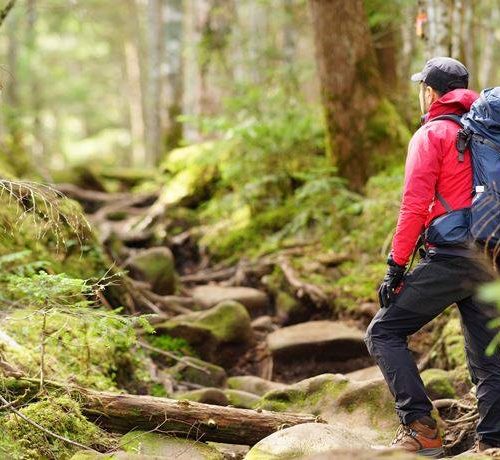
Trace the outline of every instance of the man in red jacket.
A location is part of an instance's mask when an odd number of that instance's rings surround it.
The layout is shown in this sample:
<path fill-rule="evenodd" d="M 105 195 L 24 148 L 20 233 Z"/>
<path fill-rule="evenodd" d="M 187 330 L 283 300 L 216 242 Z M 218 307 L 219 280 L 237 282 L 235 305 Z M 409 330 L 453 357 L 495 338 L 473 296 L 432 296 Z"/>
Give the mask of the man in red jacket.
<path fill-rule="evenodd" d="M 456 142 L 459 126 L 453 121 L 435 119 L 444 114 L 464 114 L 479 96 L 468 88 L 468 71 L 461 63 L 452 58 L 431 58 L 420 73 L 413 76 L 412 80 L 420 82 L 419 100 L 424 117 L 422 126 L 415 134 L 410 143 L 406 162 L 403 195 L 397 227 L 388 261 L 388 271 L 379 289 L 381 308 L 370 324 L 364 339 L 371 355 L 375 358 L 396 401 L 396 408 L 401 424 L 392 445 L 427 456 L 437 458 L 443 455 L 442 441 L 431 413 L 433 406 L 427 395 L 414 360 L 407 346 L 408 336 L 412 335 L 454 303 L 458 305 L 461 316 L 469 370 L 476 389 L 479 413 L 477 450 L 483 451 L 492 447 L 500 447 L 500 354 L 486 355 L 485 350 L 496 334 L 487 324 L 499 314 L 493 306 L 480 302 L 475 296 L 478 285 L 492 279 L 492 275 L 481 261 L 481 257 L 470 247 L 440 247 L 425 245 L 426 254 L 414 270 L 407 274 L 406 268 L 420 236 L 433 220 L 448 212 L 470 206 L 472 198 L 472 171 L 470 153 L 466 150 L 464 158 L 459 158 Z"/>

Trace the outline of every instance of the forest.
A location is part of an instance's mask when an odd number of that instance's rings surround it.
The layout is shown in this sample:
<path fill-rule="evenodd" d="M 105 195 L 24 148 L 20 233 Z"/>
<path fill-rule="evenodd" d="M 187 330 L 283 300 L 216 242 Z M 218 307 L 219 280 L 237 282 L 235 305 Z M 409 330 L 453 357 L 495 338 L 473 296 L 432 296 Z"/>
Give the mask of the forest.
<path fill-rule="evenodd" d="M 431 58 L 444 55 L 461 61 L 469 71 L 469 88 L 477 92 L 500 85 L 500 4 L 495 0 L 0 0 L 0 434 L 0 459 L 92 460 L 97 459 L 259 460 L 418 459 L 420 455 L 388 448 L 399 424 L 393 396 L 365 343 L 365 332 L 380 308 L 377 290 L 384 277 L 401 203 L 408 143 L 421 124 L 420 85 L 409 79 Z M 500 448 L 471 454 L 479 420 L 476 386 L 471 377 L 461 317 L 454 304 L 409 338 L 409 347 L 432 405 L 446 456 L 467 459 L 500 457 Z M 477 297 L 498 309 L 489 325 L 494 332 L 500 325 L 500 281 L 495 278 L 480 285 Z M 500 331 L 487 346 L 487 358 L 500 355 Z"/>

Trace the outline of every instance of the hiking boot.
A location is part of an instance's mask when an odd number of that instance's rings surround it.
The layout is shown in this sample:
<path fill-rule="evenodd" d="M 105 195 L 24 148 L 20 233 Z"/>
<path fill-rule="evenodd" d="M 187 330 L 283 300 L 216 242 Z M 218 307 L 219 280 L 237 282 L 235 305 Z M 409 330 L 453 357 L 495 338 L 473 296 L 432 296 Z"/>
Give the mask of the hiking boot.
<path fill-rule="evenodd" d="M 440 458 L 444 455 L 444 451 L 441 437 L 438 430 L 436 421 L 428 415 L 407 425 L 401 424 L 391 445 L 392 448 L 399 448 L 423 456 L 433 458 Z"/>

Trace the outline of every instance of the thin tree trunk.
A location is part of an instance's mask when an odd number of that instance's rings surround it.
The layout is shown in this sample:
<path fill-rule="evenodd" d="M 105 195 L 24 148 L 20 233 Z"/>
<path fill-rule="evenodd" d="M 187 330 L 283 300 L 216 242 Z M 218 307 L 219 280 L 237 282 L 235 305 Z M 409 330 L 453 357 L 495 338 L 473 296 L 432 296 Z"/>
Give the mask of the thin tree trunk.
<path fill-rule="evenodd" d="M 496 36 L 496 29 L 498 26 L 500 19 L 500 8 L 497 4 L 493 4 L 491 10 L 491 14 L 487 19 L 487 28 L 484 42 L 486 46 L 484 46 L 482 51 L 480 71 L 479 70 L 478 78 L 481 88 L 485 88 L 499 82 L 493 82 L 493 75 L 494 53 L 500 44 L 498 39 Z"/>
<path fill-rule="evenodd" d="M 426 50 L 427 58 L 439 56 L 449 56 L 451 51 L 451 11 L 450 0 L 427 0 L 428 30 L 428 37 Z"/>
<path fill-rule="evenodd" d="M 168 66 L 164 66 L 166 70 L 163 80 L 164 89 L 163 93 L 165 102 L 162 116 L 163 138 L 165 146 L 169 149 L 178 146 L 183 136 L 183 124 L 177 119 L 182 113 L 183 85 L 183 58 L 182 54 L 183 50 L 183 0 L 168 0 L 165 5 L 165 9 L 163 15 L 166 62 L 168 62 Z"/>
<path fill-rule="evenodd" d="M 369 141 L 370 134 L 367 130 L 367 126 L 380 104 L 382 95 L 381 83 L 369 28 L 362 0 L 354 0 L 347 2 L 340 0 L 309 0 L 316 46 L 316 58 L 322 91 L 322 99 L 325 110 L 327 131 L 327 151 L 342 176 L 346 177 L 354 188 L 360 188 L 371 173 L 371 164 L 372 146 Z"/>
<path fill-rule="evenodd" d="M 145 138 L 146 128 L 144 120 L 144 100 L 143 93 L 141 60 L 140 59 L 140 28 L 138 20 L 139 11 L 137 7 L 136 0 L 126 0 L 127 12 L 125 20 L 128 23 L 126 29 L 126 39 L 123 47 L 127 89 L 131 137 L 132 164 L 136 166 L 143 166 L 147 164 L 147 160 L 145 144 Z"/>
<path fill-rule="evenodd" d="M 464 6 L 462 0 L 454 0 L 453 6 L 452 21 L 451 51 L 451 57 L 459 60 L 463 59 L 463 20 Z"/>
<path fill-rule="evenodd" d="M 163 42 L 162 38 L 161 19 L 162 10 L 161 5 L 161 0 L 148 0 L 147 8 L 148 12 L 148 72 L 147 95 L 147 132 L 146 141 L 147 163 L 152 166 L 157 162 L 161 155 L 163 148 L 161 140 L 161 111 L 162 87 L 161 80 L 162 50 Z"/>
<path fill-rule="evenodd" d="M 15 5 L 16 1 L 17 0 L 9 0 L 9 1 L 6 5 L 0 12 L 0 27 L 1 27 L 12 10 Z"/>

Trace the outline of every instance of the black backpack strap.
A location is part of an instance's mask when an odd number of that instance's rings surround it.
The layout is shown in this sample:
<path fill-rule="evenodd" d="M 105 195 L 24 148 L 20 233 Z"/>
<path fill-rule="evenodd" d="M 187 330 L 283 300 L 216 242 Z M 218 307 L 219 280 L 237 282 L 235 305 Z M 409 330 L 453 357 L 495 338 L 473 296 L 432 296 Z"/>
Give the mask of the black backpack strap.
<path fill-rule="evenodd" d="M 434 118 L 429 121 L 445 120 L 449 120 L 454 122 L 459 125 L 461 129 L 458 131 L 455 145 L 458 151 L 458 161 L 463 163 L 464 159 L 464 154 L 473 136 L 473 132 L 464 127 L 460 115 L 454 114 L 445 114 Z"/>

